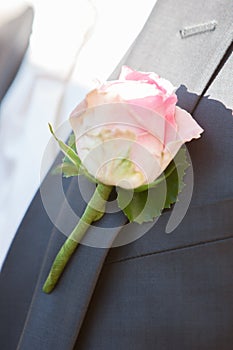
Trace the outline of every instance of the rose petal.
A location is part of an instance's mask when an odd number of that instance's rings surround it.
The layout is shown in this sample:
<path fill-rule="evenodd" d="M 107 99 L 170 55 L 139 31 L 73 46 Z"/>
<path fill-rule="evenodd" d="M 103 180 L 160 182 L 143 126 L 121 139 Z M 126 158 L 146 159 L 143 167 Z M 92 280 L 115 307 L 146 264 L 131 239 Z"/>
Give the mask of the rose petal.
<path fill-rule="evenodd" d="M 184 143 L 190 141 L 194 138 L 196 139 L 200 137 L 200 134 L 204 131 L 200 126 L 188 112 L 183 109 L 179 108 L 181 107 L 176 106 L 175 115 L 175 117 L 177 125 L 177 138 L 181 139 Z"/>

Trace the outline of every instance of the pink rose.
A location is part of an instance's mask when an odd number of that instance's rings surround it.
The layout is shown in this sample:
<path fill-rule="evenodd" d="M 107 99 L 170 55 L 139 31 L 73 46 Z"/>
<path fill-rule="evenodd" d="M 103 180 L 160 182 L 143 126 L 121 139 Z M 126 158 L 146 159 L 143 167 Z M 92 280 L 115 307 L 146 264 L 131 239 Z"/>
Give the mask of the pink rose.
<path fill-rule="evenodd" d="M 179 150 L 182 144 L 195 138 L 199 138 L 203 130 L 196 122 L 188 112 L 176 106 L 177 98 L 171 83 L 152 72 L 138 72 L 123 65 L 119 80 L 109 81 L 88 93 L 84 101 L 79 104 L 71 114 L 70 121 L 75 134 L 77 151 L 80 158 L 89 173 L 103 183 L 109 185 L 116 185 L 126 188 L 135 188 L 153 181 L 163 172 Z"/>

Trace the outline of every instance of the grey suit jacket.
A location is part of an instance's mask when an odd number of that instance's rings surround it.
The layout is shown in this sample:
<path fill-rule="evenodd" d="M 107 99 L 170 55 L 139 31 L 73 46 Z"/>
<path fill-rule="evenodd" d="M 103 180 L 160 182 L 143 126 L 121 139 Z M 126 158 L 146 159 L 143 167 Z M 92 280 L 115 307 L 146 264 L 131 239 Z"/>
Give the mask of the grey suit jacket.
<path fill-rule="evenodd" d="M 164 234 L 172 210 L 166 211 L 149 231 L 139 239 L 121 247 L 109 249 L 80 246 L 54 292 L 50 295 L 42 294 L 42 286 L 56 252 L 66 238 L 50 221 L 38 191 L 20 227 L 4 266 L 0 279 L 0 348 L 10 350 L 53 350 L 94 350 L 143 349 L 176 350 L 180 349 L 207 350 L 229 350 L 233 348 L 233 215 L 233 164 L 232 160 L 233 144 L 232 90 L 233 86 L 232 31 L 232 0 L 188 0 L 158 0 L 145 26 L 123 61 L 133 68 L 146 71 L 155 71 L 178 86 L 179 105 L 190 111 L 205 131 L 200 140 L 191 142 L 188 146 L 194 170 L 194 189 L 191 203 L 185 217 L 172 234 Z M 55 177 L 47 176 L 42 187 L 57 212 L 59 222 L 69 226 L 69 218 L 65 209 L 67 203 L 58 204 L 61 200 Z M 69 204 L 80 215 L 86 205 L 77 189 L 77 179 L 64 182 L 64 188 Z M 99 224 L 103 227 L 113 228 L 109 242 L 118 234 L 119 226 L 127 223 L 124 214 L 105 215 Z"/>

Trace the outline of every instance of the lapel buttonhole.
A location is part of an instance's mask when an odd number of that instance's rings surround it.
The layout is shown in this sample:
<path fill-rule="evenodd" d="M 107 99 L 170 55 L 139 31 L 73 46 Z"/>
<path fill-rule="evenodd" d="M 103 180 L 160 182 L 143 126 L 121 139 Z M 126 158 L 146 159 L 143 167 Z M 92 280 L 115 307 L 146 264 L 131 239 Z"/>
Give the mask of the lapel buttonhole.
<path fill-rule="evenodd" d="M 213 31 L 216 29 L 217 25 L 217 21 L 213 20 L 205 23 L 185 27 L 179 31 L 182 39 L 195 35 L 200 34 L 207 32 Z"/>

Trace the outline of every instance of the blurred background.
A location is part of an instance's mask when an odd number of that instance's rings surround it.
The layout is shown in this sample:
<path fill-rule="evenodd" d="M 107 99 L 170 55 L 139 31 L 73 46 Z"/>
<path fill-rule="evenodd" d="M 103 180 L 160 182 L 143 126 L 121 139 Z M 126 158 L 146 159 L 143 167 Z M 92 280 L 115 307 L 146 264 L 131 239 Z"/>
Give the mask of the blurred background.
<path fill-rule="evenodd" d="M 87 92 L 95 86 L 97 81 L 103 81 L 107 79 L 135 39 L 142 28 L 154 4 L 155 0 L 148 0 L 141 2 L 130 0 L 59 0 L 33 0 L 29 1 L 13 0 L 0 1 L 0 268 L 17 229 L 41 181 L 41 163 L 46 147 L 51 136 L 48 129 L 48 121 L 56 128 L 68 119 L 69 115 L 74 108 L 83 98 Z M 47 166 L 49 168 L 58 150 L 54 148 Z M 49 169 L 44 169 L 43 175 Z"/>

